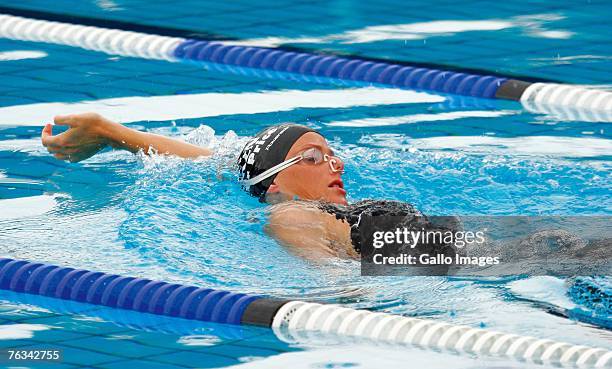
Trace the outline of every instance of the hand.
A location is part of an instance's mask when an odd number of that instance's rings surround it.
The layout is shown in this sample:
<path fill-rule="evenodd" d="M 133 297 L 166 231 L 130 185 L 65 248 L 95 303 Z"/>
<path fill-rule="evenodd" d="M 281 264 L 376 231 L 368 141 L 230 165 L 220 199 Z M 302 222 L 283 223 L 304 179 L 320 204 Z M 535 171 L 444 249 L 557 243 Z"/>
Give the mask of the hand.
<path fill-rule="evenodd" d="M 104 148 L 109 145 L 109 141 L 105 136 L 105 127 L 114 124 L 95 113 L 86 113 L 73 115 L 57 116 L 54 119 L 54 124 L 68 126 L 69 130 L 53 137 L 51 124 L 46 124 L 42 132 L 41 137 L 42 143 L 53 156 L 60 160 L 67 160 L 71 162 L 76 162 L 84 160 L 94 155 Z"/>

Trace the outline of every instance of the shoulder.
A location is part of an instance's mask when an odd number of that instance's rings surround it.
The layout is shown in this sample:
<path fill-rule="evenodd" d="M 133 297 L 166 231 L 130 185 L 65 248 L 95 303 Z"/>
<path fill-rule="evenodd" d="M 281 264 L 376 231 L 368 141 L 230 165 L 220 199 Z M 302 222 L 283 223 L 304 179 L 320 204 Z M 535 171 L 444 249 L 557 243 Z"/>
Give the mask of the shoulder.
<path fill-rule="evenodd" d="M 269 206 L 267 210 L 269 223 L 270 225 L 279 224 L 285 224 L 289 222 L 307 222 L 312 224 L 321 219 L 322 211 L 313 203 L 301 201 L 288 201 Z"/>
<path fill-rule="evenodd" d="M 333 215 L 322 210 L 317 202 L 293 201 L 289 201 L 268 207 L 268 222 L 266 226 L 266 232 L 285 245 L 302 253 L 306 252 L 309 258 L 325 255 L 339 256 L 347 254 L 347 250 L 353 250 L 350 246 L 350 228 L 347 222 L 338 219 Z"/>

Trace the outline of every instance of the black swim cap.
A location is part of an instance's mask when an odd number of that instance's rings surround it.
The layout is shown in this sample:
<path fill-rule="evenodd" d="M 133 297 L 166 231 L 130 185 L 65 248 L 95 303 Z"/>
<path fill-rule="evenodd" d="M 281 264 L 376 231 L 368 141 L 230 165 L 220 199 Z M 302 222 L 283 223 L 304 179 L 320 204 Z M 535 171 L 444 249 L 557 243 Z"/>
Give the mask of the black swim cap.
<path fill-rule="evenodd" d="M 238 159 L 239 175 L 239 180 L 248 180 L 262 173 L 272 167 L 283 162 L 293 144 L 304 134 L 310 132 L 319 133 L 314 130 L 304 126 L 295 124 L 283 124 L 267 128 L 260 132 L 245 145 Z M 256 184 L 249 186 L 248 190 L 250 194 L 263 200 L 268 189 L 276 177 L 276 173 L 274 175 Z"/>

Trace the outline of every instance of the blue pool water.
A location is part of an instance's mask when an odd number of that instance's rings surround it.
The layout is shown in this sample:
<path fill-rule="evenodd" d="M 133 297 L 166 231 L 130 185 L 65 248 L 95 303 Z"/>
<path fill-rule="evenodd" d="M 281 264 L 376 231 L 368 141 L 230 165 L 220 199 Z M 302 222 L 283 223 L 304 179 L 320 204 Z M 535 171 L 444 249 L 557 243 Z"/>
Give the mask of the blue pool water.
<path fill-rule="evenodd" d="M 0 39 L 0 256 L 16 258 L 249 293 L 331 302 L 358 308 L 439 319 L 443 321 L 609 348 L 612 340 L 609 329 L 555 315 L 576 308 L 563 279 L 545 277 L 497 280 L 464 280 L 435 277 L 360 278 L 358 262 L 340 259 L 318 264 L 296 256 L 263 233 L 267 208 L 243 192 L 235 181 L 234 158 L 247 138 L 267 125 L 290 121 L 320 129 L 346 163 L 345 183 L 351 201 L 374 197 L 408 201 L 429 215 L 612 215 L 610 122 L 585 122 L 553 114 L 530 114 L 518 103 L 353 85 L 301 82 L 189 64 L 124 58 L 69 47 Z M 221 4 L 199 1 L 151 2 L 134 1 L 20 2 L 19 7 L 188 29 L 270 46 L 279 45 L 387 59 L 445 65 L 608 88 L 612 54 L 605 17 L 612 9 L 605 1 L 565 5 L 547 1 L 533 2 L 527 7 L 516 2 L 490 4 L 471 0 L 461 6 L 445 1 L 405 4 L 391 1 L 368 4 L 346 1 L 324 2 L 298 1 L 277 6 L 250 1 Z M 84 306 L 67 306 L 31 297 L 5 293 L 0 294 L 0 326 L 9 333 L 0 336 L 0 348 L 50 344 L 65 349 L 64 368 L 89 364 L 98 367 L 153 367 L 151 360 L 164 367 L 251 365 L 266 367 L 301 362 L 307 367 L 377 367 L 370 357 L 386 358 L 389 367 L 399 367 L 407 359 L 437 362 L 440 367 L 468 367 L 475 362 L 450 355 L 345 341 L 341 338 L 313 337 L 308 340 L 283 340 L 262 329 L 241 328 L 238 334 L 225 327 L 127 314 Z M 77 165 L 61 162 L 48 155 L 37 139 L 42 125 L 57 114 L 93 110 L 135 128 L 177 137 L 217 149 L 213 158 L 191 161 L 107 151 Z M 495 360 L 491 365 L 517 365 Z"/>

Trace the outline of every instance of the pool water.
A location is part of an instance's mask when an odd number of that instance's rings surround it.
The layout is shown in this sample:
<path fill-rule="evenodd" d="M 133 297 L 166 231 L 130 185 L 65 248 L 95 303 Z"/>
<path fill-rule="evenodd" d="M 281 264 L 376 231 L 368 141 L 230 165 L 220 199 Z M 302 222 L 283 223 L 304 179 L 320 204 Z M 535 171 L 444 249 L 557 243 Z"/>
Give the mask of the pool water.
<path fill-rule="evenodd" d="M 361 277 L 358 261 L 338 259 L 317 263 L 296 256 L 264 234 L 267 209 L 245 193 L 236 182 L 235 157 L 247 138 L 270 124 L 297 122 L 320 130 L 346 164 L 345 185 L 351 202 L 368 198 L 407 201 L 429 215 L 612 215 L 612 143 L 607 123 L 582 121 L 558 114 L 531 114 L 518 103 L 470 98 L 355 84 L 325 83 L 232 70 L 190 63 L 174 63 L 117 57 L 70 47 L 0 39 L 0 244 L 2 256 L 249 293 L 339 303 L 346 306 L 428 318 L 515 333 L 610 348 L 612 336 L 604 327 L 568 319 L 558 313 L 574 307 L 563 279 L 547 277 L 487 280 L 432 277 Z M 295 2 L 276 7 L 251 1 L 222 4 L 186 1 L 179 6 L 166 2 L 129 1 L 54 2 L 28 1 L 18 6 L 39 10 L 185 28 L 264 46 L 288 46 L 370 57 L 435 64 L 608 88 L 612 52 L 603 15 L 612 10 L 606 2 L 567 5 L 549 2 L 490 4 L 471 0 L 460 6 L 441 0 L 411 7 L 392 1 L 366 5 L 360 2 Z M 1 328 L 21 323 L 30 334 L 0 340 L 0 348 L 49 343 L 73 350 L 97 350 L 96 367 L 150 367 L 152 360 L 162 365 L 218 367 L 233 365 L 293 365 L 302 361 L 306 367 L 378 367 L 371 357 L 385 358 L 391 367 L 400 367 L 405 360 L 436 360 L 440 367 L 475 365 L 469 360 L 445 354 L 324 337 L 284 341 L 263 330 L 243 328 L 238 339 L 222 327 L 153 317 L 145 324 L 132 322 L 139 317 L 90 307 L 58 306 L 51 302 L 2 293 Z M 39 143 L 40 128 L 56 114 L 94 111 L 138 129 L 172 136 L 215 149 L 215 157 L 193 161 L 154 156 L 150 157 L 108 150 L 77 165 L 54 160 Z M 87 365 L 82 353 L 66 351 L 65 367 Z M 169 332 L 164 326 L 181 326 Z"/>

